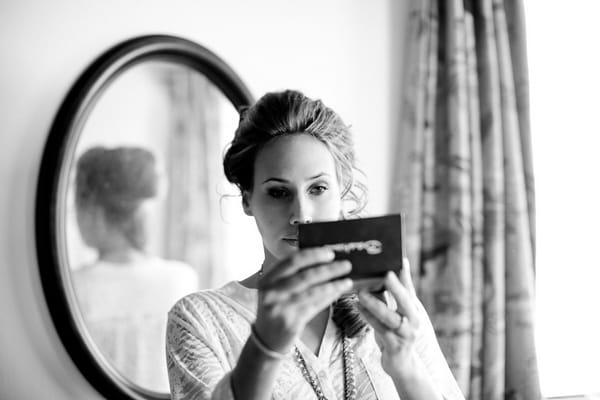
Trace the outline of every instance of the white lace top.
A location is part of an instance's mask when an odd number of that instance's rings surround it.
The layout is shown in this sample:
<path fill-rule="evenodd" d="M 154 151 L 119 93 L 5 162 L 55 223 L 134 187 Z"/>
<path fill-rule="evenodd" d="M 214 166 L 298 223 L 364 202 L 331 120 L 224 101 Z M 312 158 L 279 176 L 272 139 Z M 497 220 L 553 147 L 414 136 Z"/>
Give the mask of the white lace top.
<path fill-rule="evenodd" d="M 219 289 L 202 291 L 187 296 L 179 301 L 170 311 L 167 332 L 167 360 L 172 399 L 234 399 L 230 383 L 230 374 L 250 334 L 250 325 L 256 318 L 257 290 L 246 288 L 237 282 L 231 282 Z M 393 381 L 381 368 L 381 354 L 371 331 L 360 339 L 352 339 L 351 344 L 355 353 L 355 371 L 358 400 L 399 400 Z M 331 400 L 342 400 L 344 391 L 342 339 L 336 326 L 330 319 L 317 356 L 300 341 L 296 343 L 312 373 L 317 376 L 326 397 Z M 417 350 L 431 375 L 446 399 L 464 399 L 444 359 L 425 311 L 420 304 L 425 326 L 417 341 Z M 315 399 L 316 395 L 291 355 L 283 363 L 273 391 L 272 400 L 297 399 Z"/>
<path fill-rule="evenodd" d="M 164 347 L 165 343 L 166 315 L 173 304 L 184 296 L 198 290 L 198 277 L 189 265 L 175 261 L 148 256 L 128 264 L 100 261 L 77 270 L 73 275 L 74 288 L 87 329 L 99 350 L 118 371 L 138 385 L 159 392 L 166 392 L 169 386 L 165 365 Z"/>

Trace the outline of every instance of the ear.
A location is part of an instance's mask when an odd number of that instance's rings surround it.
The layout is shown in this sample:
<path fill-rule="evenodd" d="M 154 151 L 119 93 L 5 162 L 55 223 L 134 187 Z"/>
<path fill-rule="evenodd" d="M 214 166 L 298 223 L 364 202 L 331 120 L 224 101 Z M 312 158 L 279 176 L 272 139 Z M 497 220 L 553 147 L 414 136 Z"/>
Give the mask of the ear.
<path fill-rule="evenodd" d="M 250 204 L 249 198 L 251 197 L 251 193 L 250 192 L 246 190 L 242 192 L 242 204 L 244 212 L 247 216 L 253 216 L 251 209 Z"/>

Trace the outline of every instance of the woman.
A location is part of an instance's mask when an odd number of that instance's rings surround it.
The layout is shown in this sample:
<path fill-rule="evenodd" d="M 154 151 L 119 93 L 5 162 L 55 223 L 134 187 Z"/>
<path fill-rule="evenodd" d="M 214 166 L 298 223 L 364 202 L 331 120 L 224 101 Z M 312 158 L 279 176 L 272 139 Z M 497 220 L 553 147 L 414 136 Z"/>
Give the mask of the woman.
<path fill-rule="evenodd" d="M 157 195 L 158 181 L 154 155 L 147 150 L 136 147 L 118 147 L 114 148 L 94 147 L 84 152 L 77 162 L 75 185 L 75 200 L 77 220 L 83 241 L 97 252 L 97 260 L 78 269 L 73 274 L 75 291 L 86 326 L 103 355 L 126 377 L 141 386 L 161 392 L 168 389 L 168 378 L 164 368 L 165 360 L 164 352 L 159 350 L 165 347 L 166 315 L 175 302 L 184 296 L 197 290 L 197 275 L 190 266 L 181 262 L 162 259 L 147 252 L 146 203 Z"/>
<path fill-rule="evenodd" d="M 176 399 L 399 399 L 461 399 L 462 395 L 442 355 L 426 313 L 416 297 L 407 264 L 399 280 L 393 273 L 386 277 L 385 286 L 396 307 L 391 307 L 366 292 L 355 296 L 347 294 L 352 288 L 352 282 L 342 277 L 352 269 L 348 261 L 333 261 L 333 253 L 323 248 L 298 250 L 297 224 L 353 217 L 361 211 L 365 204 L 364 186 L 357 181 L 352 138 L 349 130 L 337 114 L 323 104 L 294 91 L 266 94 L 250 108 L 242 112 L 238 129 L 224 159 L 225 176 L 241 190 L 244 213 L 254 217 L 264 245 L 264 261 L 255 274 L 240 282 L 232 282 L 219 289 L 199 292 L 182 299 L 170 312 L 167 333 L 167 357 L 172 396 Z"/>

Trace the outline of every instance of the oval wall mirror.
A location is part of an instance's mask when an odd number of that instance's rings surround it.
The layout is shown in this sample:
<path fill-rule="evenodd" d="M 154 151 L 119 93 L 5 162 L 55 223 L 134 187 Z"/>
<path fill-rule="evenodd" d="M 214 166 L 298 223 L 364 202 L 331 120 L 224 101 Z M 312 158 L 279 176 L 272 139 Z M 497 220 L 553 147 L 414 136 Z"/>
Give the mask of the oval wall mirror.
<path fill-rule="evenodd" d="M 240 264 L 228 258 L 227 244 L 236 242 L 235 234 L 245 234 L 235 223 L 222 223 L 229 218 L 222 200 L 232 193 L 224 181 L 221 162 L 224 147 L 233 136 L 239 118 L 238 109 L 253 102 L 251 95 L 236 73 L 211 51 L 191 41 L 170 36 L 145 36 L 124 42 L 103 54 L 76 81 L 59 110 L 49 135 L 41 165 L 36 203 L 36 238 L 42 284 L 54 325 L 67 351 L 82 373 L 103 396 L 112 399 L 169 399 L 164 337 L 168 310 L 181 297 L 199 289 L 213 287 L 244 273 L 226 266 Z"/>

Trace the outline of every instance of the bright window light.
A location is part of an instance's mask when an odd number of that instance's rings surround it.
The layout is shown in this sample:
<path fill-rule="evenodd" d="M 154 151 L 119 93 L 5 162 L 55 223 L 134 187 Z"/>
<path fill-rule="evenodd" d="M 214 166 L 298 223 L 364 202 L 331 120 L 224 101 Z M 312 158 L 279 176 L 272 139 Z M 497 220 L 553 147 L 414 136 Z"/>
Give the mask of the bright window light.
<path fill-rule="evenodd" d="M 600 4 L 597 0 L 545 1 L 525 0 L 529 65 L 531 111 L 537 216 L 537 319 L 536 336 L 542 392 L 545 397 L 600 393 L 600 233 L 600 55 L 597 41 L 600 36 Z"/>

